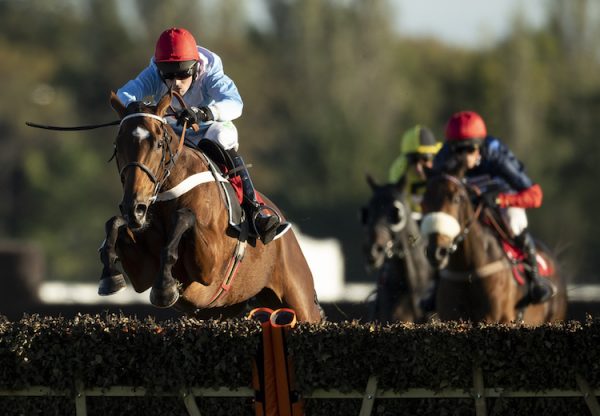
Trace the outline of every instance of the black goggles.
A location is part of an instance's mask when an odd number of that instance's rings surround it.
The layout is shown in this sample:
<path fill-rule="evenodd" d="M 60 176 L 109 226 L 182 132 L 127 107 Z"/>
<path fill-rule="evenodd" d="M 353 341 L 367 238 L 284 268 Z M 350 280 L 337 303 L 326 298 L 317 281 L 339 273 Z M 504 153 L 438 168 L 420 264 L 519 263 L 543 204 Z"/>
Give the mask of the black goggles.
<path fill-rule="evenodd" d="M 195 65 L 192 65 L 190 68 L 184 71 L 172 72 L 166 73 L 161 71 L 160 73 L 162 78 L 166 80 L 170 80 L 175 79 L 181 80 L 186 79 L 194 75 L 195 69 Z"/>
<path fill-rule="evenodd" d="M 473 143 L 470 143 L 466 144 L 457 144 L 452 146 L 452 149 L 454 153 L 466 153 L 471 154 L 478 150 L 480 146 L 478 145 L 480 144 Z"/>
<path fill-rule="evenodd" d="M 425 153 L 411 153 L 406 155 L 407 159 L 410 164 L 417 164 L 415 163 L 422 162 L 426 163 L 434 160 L 434 156 L 433 154 Z"/>

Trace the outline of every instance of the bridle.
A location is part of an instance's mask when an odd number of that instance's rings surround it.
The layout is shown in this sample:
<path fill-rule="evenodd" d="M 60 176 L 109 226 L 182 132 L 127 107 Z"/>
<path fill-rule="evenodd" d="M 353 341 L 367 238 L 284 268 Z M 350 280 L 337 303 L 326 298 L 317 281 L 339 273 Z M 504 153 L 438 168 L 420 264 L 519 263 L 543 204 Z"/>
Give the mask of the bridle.
<path fill-rule="evenodd" d="M 150 113 L 135 113 L 125 116 L 121 121 L 120 126 L 128 119 L 143 117 L 147 117 L 161 122 L 162 136 L 157 145 L 157 147 L 162 149 L 161 159 L 159 168 L 162 173 L 160 178 L 146 165 L 137 161 L 129 162 L 119 169 L 119 174 L 122 182 L 124 182 L 124 175 L 126 170 L 130 168 L 139 168 L 147 175 L 154 185 L 153 193 L 150 202 L 154 202 L 161 188 L 168 178 L 180 152 L 184 138 L 185 130 L 185 124 L 180 140 L 180 144 L 174 153 L 171 147 L 172 137 L 166 127 L 167 123 L 164 118 Z M 115 144 L 115 155 L 118 149 Z"/>
<path fill-rule="evenodd" d="M 167 128 L 168 124 L 165 118 L 151 113 L 137 112 L 128 115 L 122 118 L 119 125 L 121 127 L 126 120 L 134 118 L 145 117 L 161 122 L 162 137 L 158 142 L 157 147 L 162 149 L 161 159 L 159 169 L 162 173 L 161 178 L 146 165 L 137 161 L 130 162 L 121 167 L 118 166 L 118 159 L 115 157 L 117 153 L 117 145 L 115 145 L 113 156 L 116 160 L 121 182 L 124 182 L 124 175 L 126 170 L 130 168 L 139 168 L 147 175 L 154 185 L 153 193 L 149 203 L 154 203 L 160 190 L 169 177 L 179 155 L 183 147 L 187 125 L 187 120 L 183 123 L 181 136 L 177 148 L 174 153 L 171 145 L 172 141 L 172 136 Z M 176 97 L 183 108 L 188 108 L 180 94 L 171 90 L 170 95 Z M 174 115 L 176 111 L 171 107 L 170 107 Z M 195 129 L 198 129 L 194 124 Z"/>
<path fill-rule="evenodd" d="M 472 216 L 468 218 L 458 235 L 453 239 L 448 250 L 448 256 L 457 251 L 459 245 L 464 241 L 469 233 L 472 226 L 478 219 L 483 209 L 483 203 L 481 200 L 476 207 Z M 471 187 L 463 181 L 452 175 L 444 173 L 441 177 L 457 185 L 462 189 L 464 189 L 468 198 L 469 190 L 478 194 L 480 193 L 477 187 Z"/>
<path fill-rule="evenodd" d="M 509 266 L 505 258 L 489 262 L 470 271 L 454 271 L 446 269 L 440 270 L 440 277 L 456 281 L 471 281 L 472 277 L 476 276 L 481 278 L 493 275 L 505 269 Z M 483 210 L 484 202 L 480 200 L 473 213 L 467 220 L 453 239 L 449 247 L 447 247 L 445 257 L 448 257 L 455 253 L 460 245 L 467 237 L 473 225 L 479 218 Z M 465 195 L 468 197 L 470 191 L 480 196 L 481 193 L 478 187 L 470 185 L 456 177 L 448 174 L 442 174 L 440 178 L 453 183 L 459 186 L 459 190 L 464 190 Z M 455 218 L 456 222 L 460 225 L 460 222 Z"/>
<path fill-rule="evenodd" d="M 400 237 L 401 232 L 405 229 L 408 221 L 407 217 L 408 213 L 404 203 L 394 198 L 393 205 L 399 212 L 398 217 L 401 219 L 396 223 L 390 223 L 389 220 L 387 226 L 391 238 L 386 243 L 383 248 L 384 257 L 389 260 L 395 257 L 402 259 L 406 257 L 406 252 L 402 244 Z"/>
<path fill-rule="evenodd" d="M 389 229 L 391 233 L 391 244 L 387 244 L 384 251 L 386 258 L 389 259 L 395 257 L 402 259 L 406 257 L 406 253 L 405 248 L 402 247 L 402 242 L 400 238 L 401 233 L 406 227 L 408 219 L 407 217 L 408 213 L 404 204 L 400 201 L 396 199 L 393 203 L 394 207 L 398 209 L 400 221 L 398 223 L 390 224 Z"/>

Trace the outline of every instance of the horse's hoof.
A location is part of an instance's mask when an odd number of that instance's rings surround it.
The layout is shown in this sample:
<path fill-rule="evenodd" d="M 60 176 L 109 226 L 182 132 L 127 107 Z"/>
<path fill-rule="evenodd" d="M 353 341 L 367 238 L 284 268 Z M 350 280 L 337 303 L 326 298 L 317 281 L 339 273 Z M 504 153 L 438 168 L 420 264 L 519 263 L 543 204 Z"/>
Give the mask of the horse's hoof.
<path fill-rule="evenodd" d="M 121 273 L 117 275 L 101 277 L 99 284 L 98 293 L 101 296 L 107 296 L 112 295 L 126 288 L 126 282 L 124 277 Z"/>
<path fill-rule="evenodd" d="M 179 293 L 176 283 L 160 290 L 153 288 L 151 289 L 150 298 L 151 303 L 155 306 L 161 308 L 167 308 L 172 306 L 176 303 L 179 298 Z"/>

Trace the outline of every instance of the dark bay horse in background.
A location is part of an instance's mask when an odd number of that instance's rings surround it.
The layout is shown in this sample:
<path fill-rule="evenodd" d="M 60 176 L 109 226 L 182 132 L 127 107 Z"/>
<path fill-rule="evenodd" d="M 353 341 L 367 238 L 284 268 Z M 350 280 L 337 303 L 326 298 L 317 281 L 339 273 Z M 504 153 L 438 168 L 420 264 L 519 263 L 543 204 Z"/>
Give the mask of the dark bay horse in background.
<path fill-rule="evenodd" d="M 436 302 L 438 315 L 441 320 L 465 320 L 502 323 L 522 321 L 526 324 L 535 325 L 565 319 L 567 305 L 566 284 L 557 271 L 556 263 L 547 251 L 537 248 L 552 274 L 546 277 L 553 281 L 558 290 L 557 294 L 547 302 L 520 308 L 518 304 L 526 294 L 526 286 L 519 286 L 513 274 L 512 267 L 498 240 L 489 227 L 483 225 L 480 220 L 486 211 L 481 201 L 475 208 L 471 200 L 477 190 L 463 180 L 466 168 L 461 166 L 454 171 L 430 177 L 423 200 L 424 216 L 422 226 L 423 236 L 428 239 L 427 257 L 440 271 L 440 281 L 438 286 Z"/>
<path fill-rule="evenodd" d="M 418 304 L 431 283 L 433 270 L 425 257 L 425 240 L 421 238 L 419 228 L 411 212 L 404 190 L 404 177 L 397 183 L 377 185 L 371 176 L 367 176 L 367 181 L 374 193 L 367 205 L 362 208 L 361 217 L 364 230 L 363 250 L 366 258 L 368 268 L 374 271 L 377 277 L 377 289 L 373 319 L 382 322 L 400 321 L 422 322 L 425 318 Z"/>
<path fill-rule="evenodd" d="M 125 287 L 125 280 L 117 265 L 117 260 L 136 291 L 141 292 L 151 288 L 150 300 L 156 307 L 172 307 L 188 313 L 209 312 L 207 316 L 232 315 L 243 310 L 248 299 L 254 298 L 260 306 L 278 306 L 282 304 L 293 309 L 301 321 L 316 322 L 321 321 L 321 311 L 317 301 L 312 274 L 292 229 L 266 246 L 259 240 L 243 240 L 232 234 L 223 189 L 210 169 L 206 156 L 196 149 L 183 145 L 184 135 L 178 137 L 164 118 L 174 95 L 167 93 L 155 107 L 141 104 L 136 109 L 126 108 L 113 92 L 110 103 L 122 120 L 115 144 L 115 156 L 123 187 L 123 196 L 120 206 L 122 214 L 109 220 L 106 225 L 107 237 L 100 251 L 103 268 L 99 292 L 106 296 Z M 195 175 L 204 175 L 205 181 L 171 199 L 161 199 L 159 195 L 170 192 Z M 273 204 L 265 198 L 266 203 L 275 208 Z M 179 95 L 180 104 L 185 105 Z"/>

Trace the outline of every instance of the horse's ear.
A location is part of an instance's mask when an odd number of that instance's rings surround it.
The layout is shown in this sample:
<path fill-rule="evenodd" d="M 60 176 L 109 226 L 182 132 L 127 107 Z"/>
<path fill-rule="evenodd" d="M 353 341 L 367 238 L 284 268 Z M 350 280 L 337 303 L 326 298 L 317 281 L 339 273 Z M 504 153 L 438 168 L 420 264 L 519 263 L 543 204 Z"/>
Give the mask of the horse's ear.
<path fill-rule="evenodd" d="M 442 172 L 456 177 L 463 177 L 467 167 L 466 154 L 464 153 L 459 153 L 447 159 L 442 167 Z"/>
<path fill-rule="evenodd" d="M 156 115 L 163 117 L 170 105 L 172 100 L 172 96 L 170 93 L 166 93 L 161 99 L 158 103 L 157 106 Z"/>
<path fill-rule="evenodd" d="M 112 107 L 117 113 L 121 119 L 126 115 L 127 111 L 125 106 L 120 100 L 113 90 L 111 93 L 110 102 Z"/>
<path fill-rule="evenodd" d="M 370 173 L 366 173 L 366 180 L 369 185 L 372 189 L 372 190 L 376 190 L 379 187 L 373 178 Z"/>

